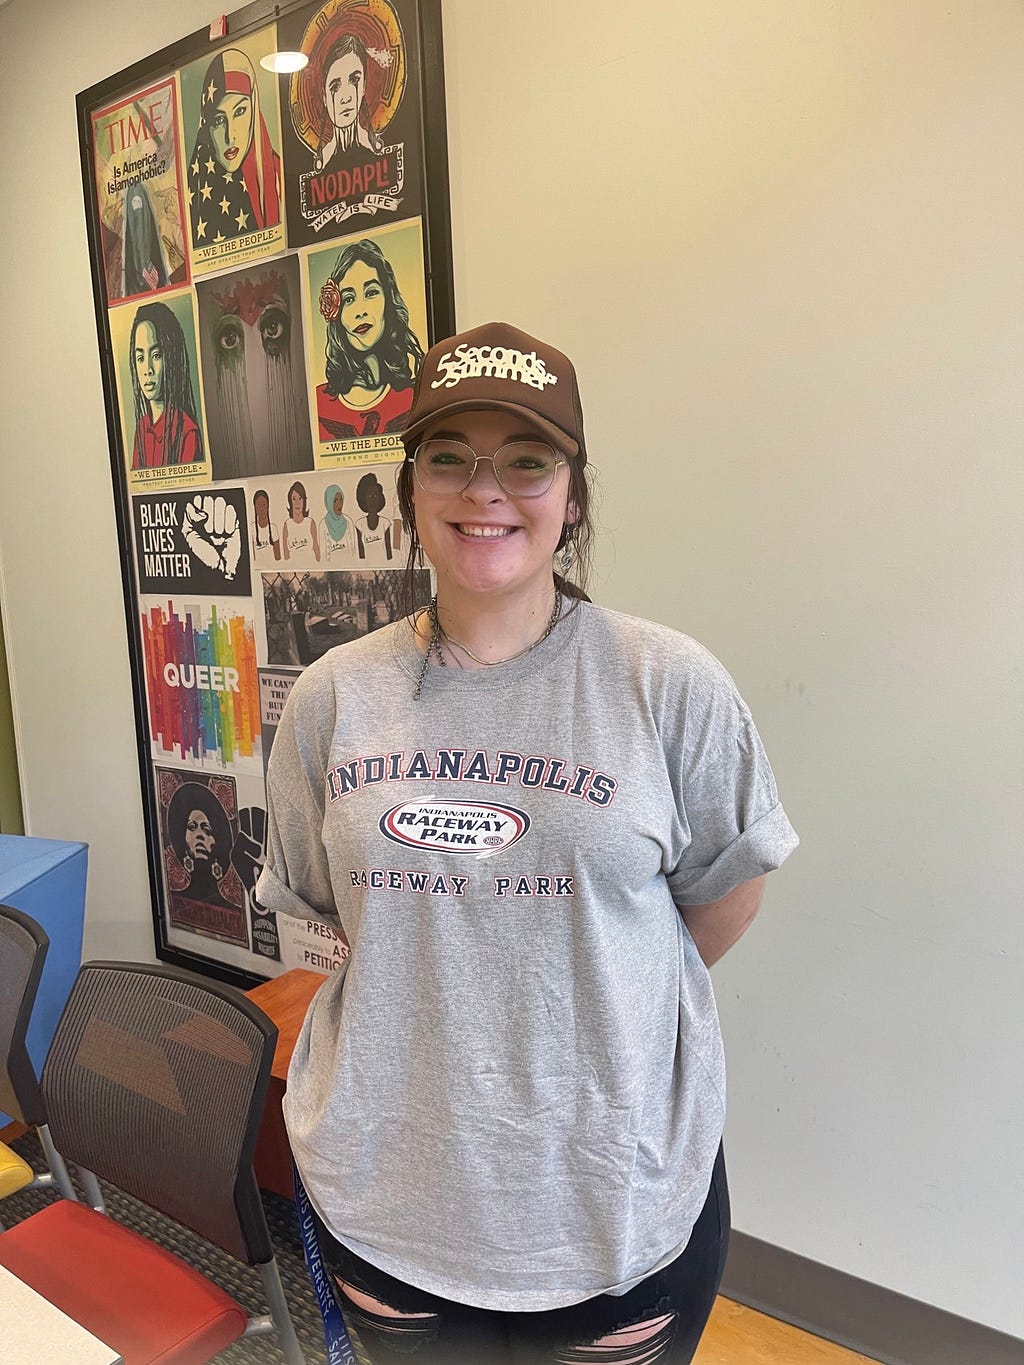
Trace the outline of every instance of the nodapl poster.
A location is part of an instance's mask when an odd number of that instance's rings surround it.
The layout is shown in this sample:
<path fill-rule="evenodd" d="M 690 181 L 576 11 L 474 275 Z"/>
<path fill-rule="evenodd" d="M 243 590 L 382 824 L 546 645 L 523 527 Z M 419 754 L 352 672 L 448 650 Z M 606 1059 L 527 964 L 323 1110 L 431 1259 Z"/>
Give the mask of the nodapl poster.
<path fill-rule="evenodd" d="M 403 454 L 400 435 L 407 422 L 416 378 L 427 344 L 427 327 L 422 229 L 419 220 L 375 231 L 372 235 L 349 237 L 305 256 L 310 324 L 311 394 L 319 467 L 369 463 Z"/>
<path fill-rule="evenodd" d="M 202 389 L 197 357 L 193 292 L 187 291 L 140 304 L 127 303 L 108 313 L 118 392 L 124 453 L 130 490 L 136 492 L 155 486 L 174 487 L 208 482 L 210 478 L 202 403 Z"/>
<path fill-rule="evenodd" d="M 186 284 L 189 278 L 183 228 L 184 208 L 178 160 L 179 114 L 175 82 L 169 78 L 92 115 L 93 171 L 101 238 L 102 266 L 108 304 Z"/>
<path fill-rule="evenodd" d="M 249 537 L 245 519 L 245 490 L 241 488 L 221 488 L 194 493 L 190 491 L 140 496 L 131 499 L 140 590 L 146 594 L 171 594 L 182 592 L 214 596 L 219 594 L 248 597 L 251 592 Z"/>
<path fill-rule="evenodd" d="M 305 52 L 309 65 L 288 79 L 284 134 L 289 244 L 301 247 L 363 227 L 418 215 L 422 212 L 420 169 L 422 135 L 418 108 L 420 71 L 415 7 L 398 0 L 328 0 L 324 5 L 294 12 L 277 22 L 281 48 Z"/>
<path fill-rule="evenodd" d="M 193 273 L 197 275 L 276 252 L 284 247 L 281 133 L 277 78 L 260 65 L 260 59 L 277 50 L 274 24 L 233 42 L 211 58 L 205 57 L 183 68 L 180 74 L 182 98 L 190 245 Z"/>
<path fill-rule="evenodd" d="M 140 627 L 145 666 L 152 754 L 156 760 L 178 761 L 207 769 L 262 773 L 256 646 L 253 623 L 240 602 L 181 599 L 141 599 Z"/>
<path fill-rule="evenodd" d="M 304 355 L 298 258 L 292 256 L 250 266 L 197 284 L 200 348 L 213 477 L 216 481 L 310 469 L 313 464 Z"/>

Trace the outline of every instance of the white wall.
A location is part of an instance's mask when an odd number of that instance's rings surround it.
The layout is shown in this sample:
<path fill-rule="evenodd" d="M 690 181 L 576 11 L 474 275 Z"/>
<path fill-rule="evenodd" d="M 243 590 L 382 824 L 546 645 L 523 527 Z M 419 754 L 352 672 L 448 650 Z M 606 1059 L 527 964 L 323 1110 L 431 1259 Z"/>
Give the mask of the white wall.
<path fill-rule="evenodd" d="M 1024 11 L 1015 0 L 658 0 L 636 10 L 607 0 L 521 0 L 514 6 L 445 0 L 456 285 L 461 325 L 501 315 L 558 343 L 579 361 L 591 453 L 604 487 L 600 600 L 668 622 L 705 640 L 733 670 L 758 719 L 803 848 L 773 880 L 762 919 L 716 975 L 732 1070 L 728 1144 L 737 1228 L 1010 1333 L 1024 1334 L 1020 1266 L 1024 956 L 1020 916 L 1021 734 L 1016 701 L 1021 585 L 1012 545 L 1020 472 L 1024 196 L 1020 176 Z M 162 9 L 13 0 L 0 13 L 5 333 L 0 378 L 0 544 L 30 830 L 91 841 L 88 952 L 139 955 L 151 945 L 134 737 L 74 127 L 73 93 L 210 19 L 195 0 Z"/>

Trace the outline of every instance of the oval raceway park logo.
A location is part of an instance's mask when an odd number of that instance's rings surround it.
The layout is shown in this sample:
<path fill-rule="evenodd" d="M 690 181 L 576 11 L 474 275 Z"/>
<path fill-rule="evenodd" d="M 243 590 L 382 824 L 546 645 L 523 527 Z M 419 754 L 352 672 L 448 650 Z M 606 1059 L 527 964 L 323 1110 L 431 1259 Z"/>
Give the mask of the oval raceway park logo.
<path fill-rule="evenodd" d="M 530 828 L 530 817 L 524 812 L 513 807 L 458 801 L 414 801 L 395 806 L 382 816 L 379 822 L 380 833 L 394 842 L 417 848 L 432 848 L 443 852 L 481 857 L 496 853 L 516 843 Z"/>

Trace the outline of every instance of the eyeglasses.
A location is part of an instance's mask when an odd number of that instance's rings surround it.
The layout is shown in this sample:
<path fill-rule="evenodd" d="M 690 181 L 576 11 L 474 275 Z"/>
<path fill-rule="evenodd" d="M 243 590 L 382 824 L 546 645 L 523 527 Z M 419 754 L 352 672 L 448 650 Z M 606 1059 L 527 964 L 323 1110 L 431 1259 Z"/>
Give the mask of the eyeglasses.
<path fill-rule="evenodd" d="M 425 492 L 441 494 L 458 494 L 468 487 L 481 460 L 490 460 L 497 483 L 507 495 L 517 497 L 534 497 L 542 495 L 550 489 L 559 466 L 567 463 L 545 443 L 531 440 L 515 441 L 503 445 L 491 456 L 480 456 L 469 446 L 459 441 L 440 438 L 424 440 L 417 448 L 413 460 L 416 481 Z"/>

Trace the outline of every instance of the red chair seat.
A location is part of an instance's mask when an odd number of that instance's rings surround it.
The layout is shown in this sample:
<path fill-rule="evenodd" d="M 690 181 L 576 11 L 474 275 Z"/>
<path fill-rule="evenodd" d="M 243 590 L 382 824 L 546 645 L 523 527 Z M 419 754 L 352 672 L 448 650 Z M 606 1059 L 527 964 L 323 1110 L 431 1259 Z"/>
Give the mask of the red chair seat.
<path fill-rule="evenodd" d="M 78 1203 L 62 1199 L 0 1234 L 0 1263 L 121 1355 L 126 1365 L 203 1365 L 245 1332 L 246 1311 L 227 1294 L 173 1254 L 108 1217 Z"/>

